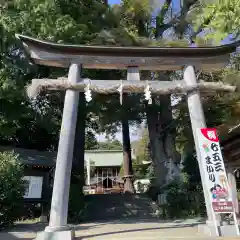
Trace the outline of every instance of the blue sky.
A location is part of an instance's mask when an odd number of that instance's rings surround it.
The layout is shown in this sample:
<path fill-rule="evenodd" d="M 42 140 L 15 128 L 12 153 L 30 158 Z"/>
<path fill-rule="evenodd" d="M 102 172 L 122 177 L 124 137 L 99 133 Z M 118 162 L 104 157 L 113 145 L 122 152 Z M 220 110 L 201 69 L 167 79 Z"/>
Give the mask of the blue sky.
<path fill-rule="evenodd" d="M 109 0 L 109 4 L 118 4 L 120 1 L 121 0 Z"/>
<path fill-rule="evenodd" d="M 179 5 L 180 1 L 178 0 L 173 0 L 173 3 L 174 7 L 178 9 L 179 7 Z M 121 0 L 109 0 L 109 2 L 108 0 L 109 4 L 119 4 Z M 165 2 L 163 0 L 159 0 L 160 5 L 162 2 Z"/>

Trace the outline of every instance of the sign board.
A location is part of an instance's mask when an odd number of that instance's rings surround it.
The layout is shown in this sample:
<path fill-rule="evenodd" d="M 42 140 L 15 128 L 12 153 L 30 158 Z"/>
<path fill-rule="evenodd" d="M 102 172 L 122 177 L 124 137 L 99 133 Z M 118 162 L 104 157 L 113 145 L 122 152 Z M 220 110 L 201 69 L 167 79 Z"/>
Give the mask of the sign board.
<path fill-rule="evenodd" d="M 200 150 L 201 159 L 203 166 L 204 171 L 205 183 L 207 186 L 208 191 L 208 195 L 212 204 L 213 211 L 216 213 L 234 213 L 233 201 L 232 197 L 231 190 L 228 183 L 227 178 L 226 172 L 222 155 L 218 137 L 217 134 L 216 129 L 203 128 L 201 129 L 197 129 L 198 142 Z"/>
<path fill-rule="evenodd" d="M 24 176 L 23 179 L 25 182 L 25 193 L 24 198 L 33 199 L 40 199 L 42 196 L 42 191 L 43 177 L 39 176 Z"/>

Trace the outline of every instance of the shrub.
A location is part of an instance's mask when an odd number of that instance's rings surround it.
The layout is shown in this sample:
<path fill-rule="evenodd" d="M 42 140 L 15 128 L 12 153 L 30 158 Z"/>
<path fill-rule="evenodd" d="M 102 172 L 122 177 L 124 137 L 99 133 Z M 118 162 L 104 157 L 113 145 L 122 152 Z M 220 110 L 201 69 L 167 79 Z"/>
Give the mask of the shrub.
<path fill-rule="evenodd" d="M 70 189 L 69 198 L 68 217 L 68 221 L 71 223 L 76 223 L 80 222 L 83 218 L 83 211 L 85 206 L 84 199 L 84 195 L 82 191 L 81 190 L 81 186 L 78 185 L 80 184 L 73 184 L 72 182 Z"/>
<path fill-rule="evenodd" d="M 21 220 L 29 220 L 39 218 L 41 214 L 42 210 L 42 205 L 39 203 L 35 203 L 27 202 L 23 204 L 21 208 L 20 217 Z"/>
<path fill-rule="evenodd" d="M 18 155 L 13 152 L 4 152 L 0 154 L 0 228 L 9 227 L 18 219 L 20 212 L 21 207 L 23 203 L 24 189 L 24 181 L 22 180 L 24 175 L 23 170 L 23 166 L 21 166 Z"/>
<path fill-rule="evenodd" d="M 166 195 L 166 204 L 163 206 L 161 206 L 165 216 L 163 217 L 172 218 L 181 218 L 190 217 L 203 216 L 206 212 L 203 193 L 202 188 L 199 186 L 195 186 L 195 187 L 194 191 L 189 184 L 172 182 L 174 183 L 172 183 L 165 187 L 164 192 Z"/>

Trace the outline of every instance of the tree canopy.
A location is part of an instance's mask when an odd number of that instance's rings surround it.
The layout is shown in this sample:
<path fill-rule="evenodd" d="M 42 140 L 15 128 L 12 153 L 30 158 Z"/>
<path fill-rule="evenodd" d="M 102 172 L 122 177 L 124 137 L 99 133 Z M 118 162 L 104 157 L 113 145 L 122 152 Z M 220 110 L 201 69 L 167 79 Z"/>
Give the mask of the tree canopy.
<path fill-rule="evenodd" d="M 228 0 L 218 1 L 214 1 L 203 1 L 202 8 L 200 12 L 196 17 L 196 28 L 203 28 L 207 30 L 205 36 L 206 39 L 214 40 L 217 44 L 221 41 L 227 38 L 232 39 L 230 40 L 235 40 L 239 39 L 240 33 L 240 0 Z"/>
<path fill-rule="evenodd" d="M 198 45 L 207 44 L 212 44 L 212 39 L 216 42 L 229 36 L 239 38 L 239 0 L 228 0 L 219 2 L 198 0 L 182 0 L 180 5 L 171 0 L 160 1 L 148 0 L 122 0 L 119 5 L 110 6 L 102 1 L 88 0 L 76 1 L 59 0 L 55 1 L 23 0 L 6 1 L 0 4 L 0 31 L 1 35 L 0 56 L 0 103 L 2 107 L 0 111 L 0 144 L 10 144 L 22 147 L 43 150 L 56 149 L 57 144 L 63 105 L 64 93 L 57 93 L 39 96 L 35 101 L 30 101 L 25 95 L 25 86 L 33 78 L 53 78 L 67 75 L 67 70 L 40 66 L 34 66 L 29 64 L 23 52 L 15 38 L 15 33 L 20 33 L 46 40 L 62 43 L 112 45 L 147 45 L 170 46 L 187 46 L 193 43 Z M 94 136 L 96 132 L 105 132 L 114 134 L 117 130 L 123 113 L 120 107 L 118 96 L 107 96 L 100 95 L 94 96 L 94 100 L 87 105 L 87 126 L 86 149 L 96 148 L 96 140 Z M 239 117 L 239 96 L 217 94 L 213 97 L 203 96 L 204 108 L 207 120 L 209 126 L 217 126 Z M 174 123 L 177 130 L 179 143 L 186 143 L 191 134 L 185 99 L 183 98 L 175 107 L 175 115 Z M 124 108 L 133 124 L 139 124 L 145 117 L 145 103 L 142 96 L 131 94 L 124 99 Z M 209 74 L 210 73 L 198 72 L 199 76 L 206 81 L 225 81 L 230 82 L 234 79 L 239 81 L 239 56 L 235 55 L 232 60 L 230 68 Z M 122 79 L 126 77 L 126 73 L 122 71 L 90 70 L 84 70 L 83 76 L 95 79 Z M 166 72 L 169 80 L 181 78 L 181 72 Z M 159 79 L 159 75 L 155 73 L 155 80 Z"/>

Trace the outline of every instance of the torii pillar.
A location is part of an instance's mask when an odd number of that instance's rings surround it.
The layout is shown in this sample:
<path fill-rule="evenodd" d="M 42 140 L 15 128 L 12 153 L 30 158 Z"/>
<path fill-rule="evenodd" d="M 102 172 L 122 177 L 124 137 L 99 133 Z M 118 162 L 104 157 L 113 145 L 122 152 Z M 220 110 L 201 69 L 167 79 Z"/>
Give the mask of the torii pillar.
<path fill-rule="evenodd" d="M 75 134 L 77 119 L 79 99 L 79 91 L 67 90 L 65 96 L 64 107 L 63 111 L 61 128 L 60 132 L 58 149 L 54 182 L 51 207 L 49 226 L 42 232 L 36 238 L 40 240 L 56 239 L 60 239 L 69 240 L 74 238 L 74 231 L 67 225 L 68 209 L 69 194 L 71 174 L 72 164 L 74 145 Z M 80 82 L 80 76 L 81 66 L 77 64 L 72 63 L 69 68 L 68 79 L 70 83 L 76 83 Z"/>

